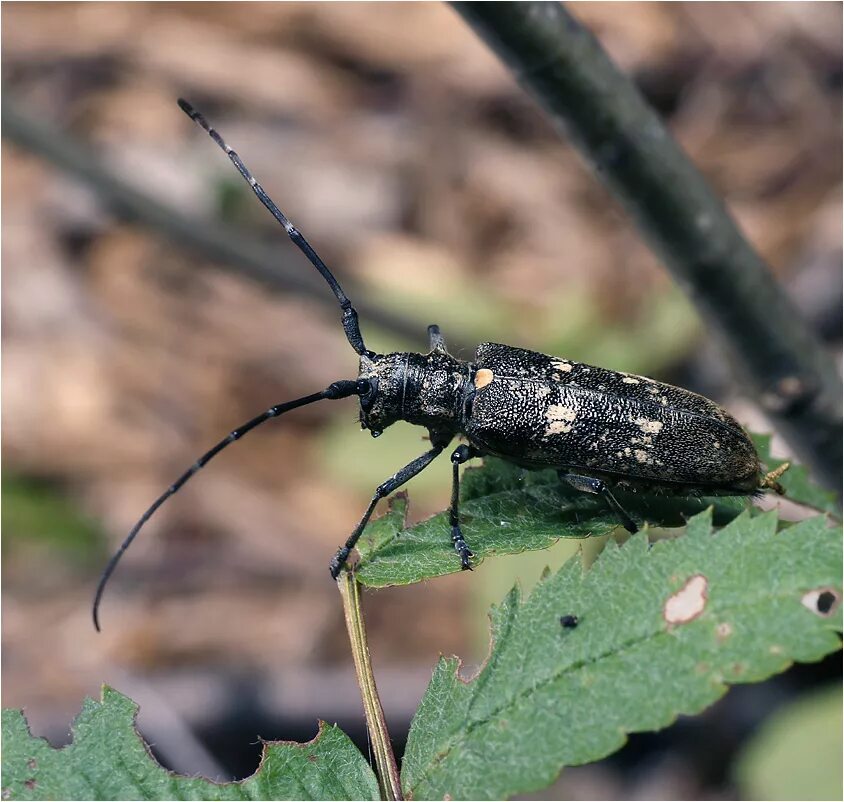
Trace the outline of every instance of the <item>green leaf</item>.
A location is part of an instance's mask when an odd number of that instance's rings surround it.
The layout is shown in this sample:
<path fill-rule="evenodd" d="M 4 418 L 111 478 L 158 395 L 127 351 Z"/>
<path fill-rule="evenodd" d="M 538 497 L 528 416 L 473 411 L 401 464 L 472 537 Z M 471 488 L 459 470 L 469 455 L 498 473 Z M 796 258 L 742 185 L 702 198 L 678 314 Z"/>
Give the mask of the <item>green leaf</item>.
<path fill-rule="evenodd" d="M 785 497 L 799 504 L 824 512 L 830 513 L 840 520 L 841 514 L 839 502 L 835 493 L 824 489 L 811 481 L 808 470 L 804 466 L 792 463 L 789 468 L 778 481 L 785 490 Z M 785 461 L 772 457 L 770 451 L 771 435 L 751 434 L 751 438 L 758 451 L 764 472 L 772 471 Z"/>
<path fill-rule="evenodd" d="M 839 683 L 820 691 L 806 695 L 778 710 L 766 721 L 745 748 L 738 762 L 736 775 L 745 799 L 786 800 L 813 800 L 842 799 L 844 792 L 842 784 L 842 691 Z"/>
<path fill-rule="evenodd" d="M 496 458 L 485 458 L 483 467 L 465 470 L 461 482 L 460 520 L 464 535 L 478 563 L 487 557 L 547 548 L 561 538 L 581 538 L 605 535 L 619 527 L 619 521 L 600 497 L 576 491 L 561 482 L 554 470 L 526 471 Z M 390 512 L 368 525 L 357 546 L 361 557 L 356 577 L 363 584 L 375 587 L 406 584 L 459 571 L 460 562 L 452 546 L 447 512 L 440 513 L 411 527 L 406 526 L 407 496 L 400 492 L 391 499 Z M 747 508 L 747 499 L 724 497 L 711 499 L 635 495 L 618 491 L 615 495 L 636 520 L 660 526 L 682 526 L 690 516 L 714 504 L 718 523 L 726 523 Z"/>
<path fill-rule="evenodd" d="M 793 661 L 815 661 L 840 647 L 841 529 L 829 527 L 823 517 L 809 519 L 777 532 L 776 513 L 744 514 L 715 534 L 710 511 L 691 519 L 685 536 L 648 545 L 646 532 L 634 536 L 621 548 L 611 542 L 588 572 L 574 559 L 553 576 L 544 578 L 524 602 L 516 587 L 491 614 L 492 645 L 488 659 L 476 676 L 467 682 L 458 675 L 459 659 L 441 659 L 413 722 L 402 769 L 402 785 L 409 799 L 499 799 L 549 785 L 563 767 L 595 761 L 622 747 L 627 733 L 661 729 L 681 715 L 698 713 L 725 693 L 729 684 L 758 681 L 785 669 Z M 562 627 L 560 617 L 578 616 L 577 628 Z"/>
<path fill-rule="evenodd" d="M 73 742 L 61 749 L 54 749 L 45 740 L 31 736 L 21 710 L 4 710 L 2 716 L 3 753 L 2 758 L 2 799 L 131 800 L 173 799 L 224 800 L 289 799 L 310 800 L 379 799 L 377 781 L 369 765 L 359 751 L 339 728 L 322 723 L 315 739 L 305 744 L 270 742 L 265 744 L 261 765 L 255 775 L 241 782 L 218 784 L 205 779 L 177 776 L 160 767 L 150 755 L 134 726 L 137 704 L 113 689 L 104 686 L 101 703 L 87 698 L 73 726 Z"/>
<path fill-rule="evenodd" d="M 38 544 L 52 551 L 61 550 L 64 557 L 68 557 L 87 567 L 106 551 L 107 540 L 98 524 L 82 513 L 72 501 L 49 483 L 18 475 L 3 476 L 2 485 L 2 527 L 4 534 L 3 547 L 25 543 Z"/>

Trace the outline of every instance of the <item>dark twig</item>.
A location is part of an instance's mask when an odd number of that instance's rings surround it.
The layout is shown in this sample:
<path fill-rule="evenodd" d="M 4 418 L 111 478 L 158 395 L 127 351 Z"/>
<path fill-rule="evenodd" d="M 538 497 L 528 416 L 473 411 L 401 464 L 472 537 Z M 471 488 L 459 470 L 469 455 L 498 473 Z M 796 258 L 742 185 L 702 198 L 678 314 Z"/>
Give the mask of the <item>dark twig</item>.
<path fill-rule="evenodd" d="M 283 238 L 275 245 L 267 245 L 259 240 L 249 239 L 234 229 L 216 222 L 212 224 L 188 217 L 129 186 L 111 171 L 93 154 L 62 132 L 25 114 L 5 90 L 2 94 L 2 136 L 37 154 L 92 187 L 113 213 L 165 236 L 178 246 L 190 249 L 228 270 L 242 274 L 276 292 L 299 294 L 333 307 L 335 302 L 322 280 L 292 249 L 285 254 L 286 242 Z M 349 279 L 343 278 L 366 324 L 377 325 L 411 342 L 424 341 L 424 328 L 366 301 L 366 293 Z M 209 148 L 209 161 L 216 156 Z"/>
<path fill-rule="evenodd" d="M 456 2 L 452 5 L 511 69 L 525 89 L 538 101 L 561 131 L 565 131 L 605 184 L 627 209 L 640 231 L 694 301 L 711 328 L 721 338 L 736 364 L 738 374 L 750 385 L 761 406 L 802 459 L 814 468 L 819 478 L 837 489 L 841 484 L 842 456 L 841 379 L 833 362 L 778 285 L 764 262 L 749 244 L 721 202 L 632 83 L 613 64 L 594 37 L 558 3 Z"/>

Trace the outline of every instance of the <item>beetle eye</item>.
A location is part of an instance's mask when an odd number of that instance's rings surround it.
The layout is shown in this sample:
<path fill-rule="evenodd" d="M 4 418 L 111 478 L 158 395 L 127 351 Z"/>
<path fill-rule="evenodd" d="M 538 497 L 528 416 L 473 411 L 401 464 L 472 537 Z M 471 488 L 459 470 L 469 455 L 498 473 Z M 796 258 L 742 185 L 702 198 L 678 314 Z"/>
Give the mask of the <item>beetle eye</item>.
<path fill-rule="evenodd" d="M 367 380 L 365 379 L 360 381 L 361 390 L 360 401 L 361 406 L 364 411 L 367 412 L 372 408 L 377 392 L 377 379 Z"/>

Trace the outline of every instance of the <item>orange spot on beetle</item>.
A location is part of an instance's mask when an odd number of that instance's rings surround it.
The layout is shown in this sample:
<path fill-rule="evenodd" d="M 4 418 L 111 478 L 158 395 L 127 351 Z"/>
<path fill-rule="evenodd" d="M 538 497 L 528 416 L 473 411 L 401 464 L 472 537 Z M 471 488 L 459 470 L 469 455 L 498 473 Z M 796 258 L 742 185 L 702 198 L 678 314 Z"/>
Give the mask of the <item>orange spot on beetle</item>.
<path fill-rule="evenodd" d="M 491 383 L 494 377 L 493 371 L 483 368 L 477 371 L 475 375 L 474 382 L 475 387 L 479 390 Z"/>

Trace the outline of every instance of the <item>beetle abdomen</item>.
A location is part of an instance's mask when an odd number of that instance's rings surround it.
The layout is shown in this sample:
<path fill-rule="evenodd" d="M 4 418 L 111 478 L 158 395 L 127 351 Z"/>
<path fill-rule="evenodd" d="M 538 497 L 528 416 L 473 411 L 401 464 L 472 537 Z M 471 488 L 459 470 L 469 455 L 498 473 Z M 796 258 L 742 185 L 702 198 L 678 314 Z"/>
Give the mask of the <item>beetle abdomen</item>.
<path fill-rule="evenodd" d="M 485 451 L 530 467 L 559 467 L 588 474 L 607 475 L 665 486 L 697 487 L 751 492 L 758 487 L 759 463 L 755 448 L 740 425 L 722 409 L 702 396 L 659 382 L 501 345 L 485 344 L 478 349 L 477 370 L 482 375 L 465 428 L 469 440 Z"/>

